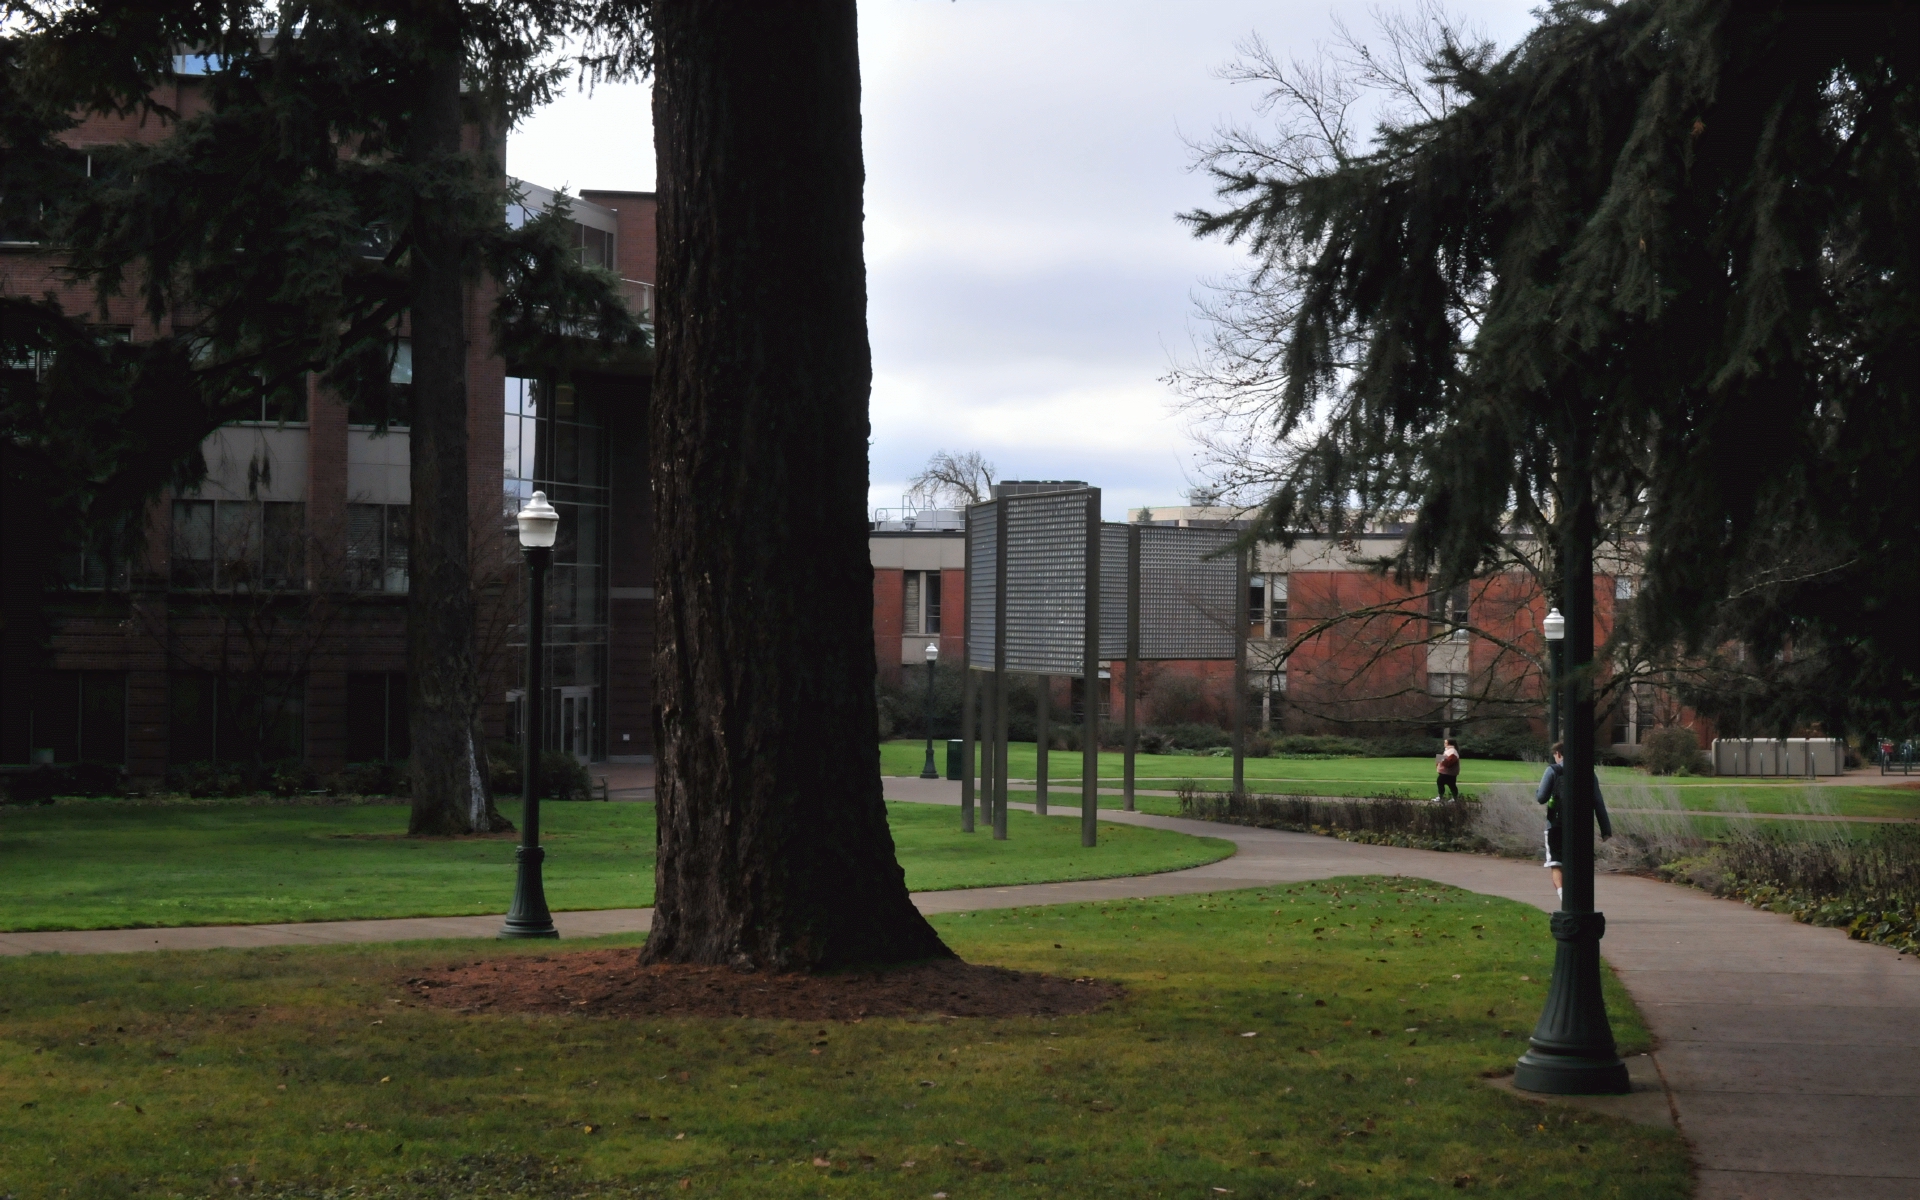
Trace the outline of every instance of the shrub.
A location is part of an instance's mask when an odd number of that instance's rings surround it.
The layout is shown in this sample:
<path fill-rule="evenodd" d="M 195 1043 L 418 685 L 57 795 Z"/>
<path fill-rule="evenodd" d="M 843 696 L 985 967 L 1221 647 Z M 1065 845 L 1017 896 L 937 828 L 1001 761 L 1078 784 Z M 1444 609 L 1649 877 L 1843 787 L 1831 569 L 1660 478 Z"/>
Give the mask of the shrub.
<path fill-rule="evenodd" d="M 1162 732 L 1166 746 L 1171 749 L 1188 750 L 1204 750 L 1231 745 L 1231 739 L 1227 731 L 1215 725 L 1191 722 L 1162 727 Z"/>
<path fill-rule="evenodd" d="M 56 795 L 66 791 L 69 774 L 65 769 L 41 764 L 28 771 L 9 772 L 0 777 L 0 802 L 19 805 L 52 803 Z"/>
<path fill-rule="evenodd" d="M 335 779 L 332 786 L 336 793 L 363 796 L 406 796 L 410 790 L 407 762 L 377 761 L 373 762 L 349 764 Z"/>
<path fill-rule="evenodd" d="M 1294 734 L 1273 738 L 1273 752 L 1284 756 L 1302 756 L 1306 755 L 1330 757 L 1360 756 L 1367 753 L 1366 743 L 1356 739 L 1331 735 L 1306 735 Z"/>
<path fill-rule="evenodd" d="M 1671 726 L 1654 729 L 1641 740 L 1641 761 L 1650 774 L 1659 776 L 1681 774 L 1712 774 L 1712 769 L 1691 730 Z"/>
<path fill-rule="evenodd" d="M 1851 937 L 1893 946 L 1905 952 L 1920 952 L 1920 830 L 1909 826 L 1882 826 L 1863 836 L 1810 837 L 1770 832 L 1737 833 L 1712 850 L 1712 866 L 1719 871 L 1715 892 L 1732 895 L 1763 909 L 1787 913 L 1806 924 L 1845 927 Z"/>
<path fill-rule="evenodd" d="M 1172 671 L 1159 671 L 1154 677 L 1142 697 L 1148 723 L 1163 727 L 1183 727 L 1195 725 L 1224 726 L 1229 706 L 1227 695 L 1220 686 L 1188 674 Z"/>
<path fill-rule="evenodd" d="M 569 753 L 556 750 L 542 751 L 540 762 L 541 799 L 584 800 L 591 796 L 592 782 L 586 767 Z M 496 800 L 519 798 L 524 790 L 520 748 L 506 744 L 489 746 L 489 767 L 490 781 Z"/>
<path fill-rule="evenodd" d="M 1237 796 L 1222 792 L 1204 792 L 1187 783 L 1178 792 L 1181 814 L 1194 818 L 1263 827 L 1333 834 L 1348 840 L 1432 849 L 1479 849 L 1482 844 L 1473 829 L 1475 804 L 1462 800 L 1424 801 L 1398 798 L 1350 799 L 1304 796 L 1249 795 Z"/>
<path fill-rule="evenodd" d="M 1247 738 L 1245 752 L 1248 757 L 1259 758 L 1268 758 L 1274 753 L 1274 743 L 1270 736 L 1263 734 L 1253 734 Z"/>
<path fill-rule="evenodd" d="M 168 789 L 197 798 L 240 796 L 245 791 L 246 782 L 237 764 L 197 761 L 171 766 L 165 776 Z"/>

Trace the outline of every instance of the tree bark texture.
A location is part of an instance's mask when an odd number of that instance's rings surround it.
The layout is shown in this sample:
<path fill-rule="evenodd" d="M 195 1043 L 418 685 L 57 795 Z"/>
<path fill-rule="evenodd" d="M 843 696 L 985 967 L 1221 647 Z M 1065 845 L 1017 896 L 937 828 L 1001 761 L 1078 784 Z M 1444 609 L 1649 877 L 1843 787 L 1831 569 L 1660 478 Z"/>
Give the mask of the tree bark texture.
<path fill-rule="evenodd" d="M 422 19 L 440 18 L 447 35 L 420 75 L 420 97 L 404 153 L 427 178 L 448 180 L 446 191 L 424 185 L 415 199 L 411 233 L 413 387 L 410 433 L 411 511 L 407 644 L 411 795 L 410 835 L 451 835 L 511 829 L 493 805 L 478 725 L 478 674 L 474 648 L 475 606 L 470 564 L 469 448 L 465 318 L 466 250 L 460 222 L 449 218 L 462 149 L 461 42 L 449 3 Z"/>
<path fill-rule="evenodd" d="M 804 0 L 755 7 L 710 0 L 656 0 L 654 105 L 659 203 L 658 361 L 651 416 L 658 624 L 656 680 L 661 710 L 656 907 L 646 960 L 808 971 L 950 955 L 910 901 L 885 817 L 879 774 L 866 502 L 871 364 L 866 330 L 858 60 L 854 0 Z"/>

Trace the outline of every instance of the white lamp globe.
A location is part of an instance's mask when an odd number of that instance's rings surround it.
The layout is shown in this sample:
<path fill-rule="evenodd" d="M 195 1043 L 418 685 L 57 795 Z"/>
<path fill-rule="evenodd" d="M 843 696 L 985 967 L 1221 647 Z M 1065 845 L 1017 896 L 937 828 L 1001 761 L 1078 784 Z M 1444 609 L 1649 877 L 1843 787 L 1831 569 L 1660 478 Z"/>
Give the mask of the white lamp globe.
<path fill-rule="evenodd" d="M 1550 642 L 1558 642 L 1564 639 L 1566 623 L 1564 618 L 1557 608 L 1553 606 L 1543 620 L 1542 628 L 1545 639 Z"/>
<path fill-rule="evenodd" d="M 520 544 L 525 548 L 551 548 L 555 543 L 560 514 L 548 503 L 544 491 L 535 491 L 527 503 L 516 515 Z"/>
<path fill-rule="evenodd" d="M 930 642 L 925 646 L 924 655 L 926 661 L 931 664 L 936 662 L 939 656 L 939 647 L 937 642 Z"/>

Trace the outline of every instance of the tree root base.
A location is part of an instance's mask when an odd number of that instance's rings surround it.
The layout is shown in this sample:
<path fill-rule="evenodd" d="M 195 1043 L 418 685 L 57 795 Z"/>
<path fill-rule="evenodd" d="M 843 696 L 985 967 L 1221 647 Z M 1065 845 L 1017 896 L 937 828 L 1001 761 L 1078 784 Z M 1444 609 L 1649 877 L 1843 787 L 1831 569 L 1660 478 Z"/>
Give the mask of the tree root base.
<path fill-rule="evenodd" d="M 1059 1016 L 1093 1012 L 1125 994 L 1121 984 L 1088 978 L 1073 979 L 950 960 L 812 975 L 747 973 L 724 967 L 666 964 L 642 966 L 633 950 L 591 950 L 527 958 L 515 956 L 474 961 L 405 980 L 407 990 L 430 1006 L 465 1013 L 560 1013 L 617 1018 L 665 1016 L 850 1021 L 866 1018 L 929 1015 L 957 1017 Z"/>

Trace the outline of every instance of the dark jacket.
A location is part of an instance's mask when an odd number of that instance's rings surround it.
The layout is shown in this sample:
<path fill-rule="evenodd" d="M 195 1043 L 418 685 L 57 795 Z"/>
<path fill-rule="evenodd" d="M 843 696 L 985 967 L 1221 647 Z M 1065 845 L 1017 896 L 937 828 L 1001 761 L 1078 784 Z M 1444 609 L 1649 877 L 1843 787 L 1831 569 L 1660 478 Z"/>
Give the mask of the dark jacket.
<path fill-rule="evenodd" d="M 1561 828 L 1566 779 L 1563 764 L 1551 762 L 1544 773 L 1536 794 L 1536 802 L 1547 806 L 1548 828 Z M 1593 783 L 1594 814 L 1601 836 L 1606 839 L 1612 836 L 1611 821 L 1596 777 Z"/>

